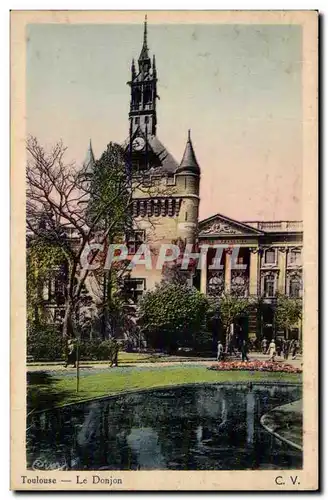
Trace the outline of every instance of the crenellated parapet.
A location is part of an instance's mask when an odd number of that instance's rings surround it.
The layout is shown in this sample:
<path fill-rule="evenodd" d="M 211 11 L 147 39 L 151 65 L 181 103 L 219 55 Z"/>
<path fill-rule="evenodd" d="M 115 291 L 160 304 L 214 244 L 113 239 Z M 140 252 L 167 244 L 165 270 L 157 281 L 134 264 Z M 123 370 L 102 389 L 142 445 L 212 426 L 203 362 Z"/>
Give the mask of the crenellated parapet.
<path fill-rule="evenodd" d="M 137 199 L 133 201 L 132 208 L 133 217 L 175 217 L 179 216 L 182 200 L 181 198 L 167 197 L 168 198 L 150 199 Z"/>

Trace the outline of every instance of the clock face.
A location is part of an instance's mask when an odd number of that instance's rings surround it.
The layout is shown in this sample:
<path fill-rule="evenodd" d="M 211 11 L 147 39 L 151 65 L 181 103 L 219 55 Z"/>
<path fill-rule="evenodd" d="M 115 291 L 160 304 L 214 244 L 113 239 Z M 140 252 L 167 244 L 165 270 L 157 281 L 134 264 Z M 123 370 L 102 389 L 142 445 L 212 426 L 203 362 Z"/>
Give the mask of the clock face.
<path fill-rule="evenodd" d="M 143 149 L 145 144 L 145 140 L 141 137 L 136 137 L 133 141 L 132 145 L 134 150 L 139 151 Z"/>

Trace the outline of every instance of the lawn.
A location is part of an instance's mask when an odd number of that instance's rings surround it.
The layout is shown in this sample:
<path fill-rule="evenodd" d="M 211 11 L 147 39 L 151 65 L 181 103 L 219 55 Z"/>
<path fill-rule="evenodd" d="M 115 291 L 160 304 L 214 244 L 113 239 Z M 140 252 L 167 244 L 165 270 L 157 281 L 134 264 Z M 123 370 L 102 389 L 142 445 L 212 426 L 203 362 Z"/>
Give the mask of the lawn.
<path fill-rule="evenodd" d="M 205 366 L 183 366 L 135 368 L 115 368 L 96 373 L 92 373 L 80 378 L 80 391 L 76 393 L 76 380 L 73 374 L 66 376 L 45 372 L 28 372 L 28 386 L 27 395 L 29 412 L 33 409 L 42 409 L 114 394 L 126 391 L 184 384 L 189 384 L 207 382 L 266 382 L 301 382 L 301 374 L 251 372 L 243 371 L 230 371 L 218 372 L 208 370 Z"/>

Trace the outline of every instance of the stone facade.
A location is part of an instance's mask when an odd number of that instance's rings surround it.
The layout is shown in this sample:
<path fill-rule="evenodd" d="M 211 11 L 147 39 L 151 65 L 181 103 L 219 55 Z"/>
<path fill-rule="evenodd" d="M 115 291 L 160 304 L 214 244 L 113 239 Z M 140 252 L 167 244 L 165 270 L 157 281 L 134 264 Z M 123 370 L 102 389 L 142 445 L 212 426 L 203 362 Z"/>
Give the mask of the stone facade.
<path fill-rule="evenodd" d="M 302 294 L 302 246 L 303 234 L 301 221 L 239 222 L 219 214 L 200 222 L 198 240 L 200 247 L 208 247 L 206 267 L 205 264 L 201 271 L 201 292 L 210 293 L 216 281 L 221 287 L 221 293 L 243 286 L 240 294 L 244 296 L 262 296 L 270 301 L 275 296 L 276 292 L 300 298 Z M 211 269 L 211 263 L 214 257 L 216 246 L 223 249 L 222 256 L 222 270 Z M 234 266 L 232 260 L 233 252 L 235 259 Z"/>
<path fill-rule="evenodd" d="M 273 327 L 273 312 L 277 292 L 293 298 L 302 298 L 303 290 L 303 269 L 302 260 L 303 230 L 301 221 L 259 221 L 241 222 L 227 218 L 221 214 L 217 214 L 199 223 L 198 246 L 207 249 L 207 258 L 204 262 L 200 271 L 200 290 L 210 296 L 218 297 L 224 293 L 231 292 L 241 297 L 262 297 L 264 302 L 267 306 L 267 317 L 262 322 L 262 334 L 271 337 Z M 217 248 L 221 249 L 221 269 L 213 269 L 213 260 L 216 256 Z M 293 336 L 300 338 L 301 325 L 296 325 Z M 257 330 L 256 325 L 248 325 L 247 329 Z"/>

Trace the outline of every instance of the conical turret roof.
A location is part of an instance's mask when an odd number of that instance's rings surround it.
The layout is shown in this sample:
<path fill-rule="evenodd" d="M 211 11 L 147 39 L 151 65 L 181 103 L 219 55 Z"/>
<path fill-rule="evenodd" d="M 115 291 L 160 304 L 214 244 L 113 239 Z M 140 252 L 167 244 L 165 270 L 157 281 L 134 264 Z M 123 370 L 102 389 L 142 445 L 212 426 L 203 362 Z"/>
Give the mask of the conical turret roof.
<path fill-rule="evenodd" d="M 176 173 L 187 172 L 191 172 L 196 174 L 200 174 L 200 170 L 193 147 L 190 135 L 190 129 L 188 132 L 188 138 L 183 157 L 180 165 L 176 171 Z"/>
<path fill-rule="evenodd" d="M 83 169 L 84 173 L 88 174 L 92 174 L 95 162 L 94 154 L 92 149 L 91 138 L 90 140 L 89 145 L 84 162 L 83 163 Z"/>

